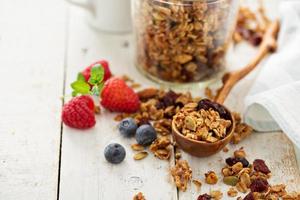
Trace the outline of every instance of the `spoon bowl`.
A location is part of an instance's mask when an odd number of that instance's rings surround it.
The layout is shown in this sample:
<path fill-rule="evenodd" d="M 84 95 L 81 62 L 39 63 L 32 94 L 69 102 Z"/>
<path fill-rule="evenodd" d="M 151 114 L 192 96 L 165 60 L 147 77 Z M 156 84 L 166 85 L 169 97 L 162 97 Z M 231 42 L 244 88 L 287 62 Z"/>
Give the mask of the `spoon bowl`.
<path fill-rule="evenodd" d="M 184 151 L 194 156 L 199 157 L 206 157 L 215 154 L 224 148 L 231 140 L 235 127 L 235 123 L 234 118 L 231 113 L 227 108 L 220 104 L 218 105 L 222 106 L 230 115 L 230 119 L 229 119 L 232 123 L 230 127 L 227 130 L 227 135 L 221 140 L 211 143 L 203 141 L 194 140 L 186 137 L 182 134 L 180 132 L 177 128 L 173 119 L 172 123 L 172 133 L 177 145 Z"/>

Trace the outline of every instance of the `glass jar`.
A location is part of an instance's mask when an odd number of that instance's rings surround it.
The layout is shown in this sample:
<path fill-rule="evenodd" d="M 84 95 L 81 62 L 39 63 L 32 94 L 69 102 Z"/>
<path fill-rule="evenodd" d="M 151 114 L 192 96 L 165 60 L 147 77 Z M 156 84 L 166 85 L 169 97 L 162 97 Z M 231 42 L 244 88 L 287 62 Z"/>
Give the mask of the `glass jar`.
<path fill-rule="evenodd" d="M 183 83 L 200 82 L 212 79 L 224 69 L 225 65 L 225 55 L 229 45 L 236 22 L 239 0 L 133 0 L 133 16 L 136 54 L 135 61 L 136 66 L 140 69 L 148 76 L 155 80 L 174 83 Z"/>

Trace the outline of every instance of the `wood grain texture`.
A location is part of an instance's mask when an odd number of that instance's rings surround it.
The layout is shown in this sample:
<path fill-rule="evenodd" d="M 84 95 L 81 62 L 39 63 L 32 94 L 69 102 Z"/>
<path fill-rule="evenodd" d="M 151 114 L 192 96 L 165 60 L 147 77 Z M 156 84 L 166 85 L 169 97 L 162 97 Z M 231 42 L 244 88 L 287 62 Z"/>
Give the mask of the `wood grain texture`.
<path fill-rule="evenodd" d="M 45 200 L 56 199 L 57 193 L 60 134 L 60 116 L 61 102 L 60 98 L 62 94 L 63 84 L 65 29 L 66 24 L 64 3 L 59 0 L 44 1 L 32 0 L 21 1 L 15 0 L 1 0 L 0 5 L 0 83 L 1 87 L 0 106 L 0 199 L 7 200 Z"/>
<path fill-rule="evenodd" d="M 158 160 L 150 153 L 145 159 L 138 161 L 133 160 L 134 152 L 131 150 L 130 145 L 136 143 L 135 139 L 126 139 L 121 136 L 117 129 L 117 123 L 113 120 L 114 114 L 102 110 L 101 116 L 97 116 L 97 123 L 95 128 L 85 131 L 78 131 L 64 126 L 62 144 L 62 153 L 60 191 L 60 200 L 103 200 L 132 199 L 134 195 L 140 191 L 144 193 L 147 199 L 164 200 L 177 200 L 177 191 L 173 184 L 169 174 L 169 167 L 172 162 Z M 99 33 L 89 28 L 84 19 L 85 12 L 72 7 L 70 12 L 71 16 L 69 30 L 70 33 L 68 49 L 68 60 L 67 81 L 66 86 L 67 90 L 66 94 L 70 94 L 70 84 L 75 78 L 78 72 L 86 66 L 99 59 L 104 58 L 110 61 L 112 71 L 117 75 L 127 74 L 139 82 L 147 85 L 148 81 L 137 72 L 132 62 L 132 46 L 127 47 L 126 43 L 131 39 L 131 35 L 125 36 L 110 35 L 103 33 Z M 107 162 L 104 157 L 104 149 L 108 143 L 117 142 L 124 146 L 127 154 L 125 159 L 120 165 L 113 165 Z"/>

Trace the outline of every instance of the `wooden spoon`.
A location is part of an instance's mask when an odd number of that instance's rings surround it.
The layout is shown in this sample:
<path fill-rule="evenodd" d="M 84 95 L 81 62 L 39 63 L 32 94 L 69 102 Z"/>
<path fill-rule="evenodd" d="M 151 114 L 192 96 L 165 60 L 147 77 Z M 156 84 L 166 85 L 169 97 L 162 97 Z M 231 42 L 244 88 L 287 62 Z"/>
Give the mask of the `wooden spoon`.
<path fill-rule="evenodd" d="M 226 98 L 231 90 L 237 82 L 238 82 L 248 74 L 254 69 L 255 69 L 262 59 L 271 52 L 275 51 L 277 47 L 277 35 L 279 31 L 280 27 L 280 25 L 279 20 L 274 20 L 276 21 L 271 22 L 264 36 L 261 44 L 260 44 L 258 52 L 254 59 L 247 65 L 241 69 L 232 72 L 226 73 L 223 77 L 222 82 L 223 80 L 223 86 L 219 89 L 215 98 L 215 102 L 222 104 L 223 104 Z"/>

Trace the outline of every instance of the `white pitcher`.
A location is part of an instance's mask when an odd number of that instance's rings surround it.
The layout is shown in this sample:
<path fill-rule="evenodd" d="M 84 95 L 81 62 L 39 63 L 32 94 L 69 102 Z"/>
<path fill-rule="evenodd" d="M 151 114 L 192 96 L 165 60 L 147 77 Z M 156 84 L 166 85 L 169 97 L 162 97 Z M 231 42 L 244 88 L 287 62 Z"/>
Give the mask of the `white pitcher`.
<path fill-rule="evenodd" d="M 122 33 L 131 32 L 131 17 L 130 0 L 86 0 L 83 2 L 81 2 L 85 0 L 66 0 L 70 3 L 81 7 L 91 12 L 91 20 L 90 22 L 92 26 L 99 30 L 111 32 Z"/>

